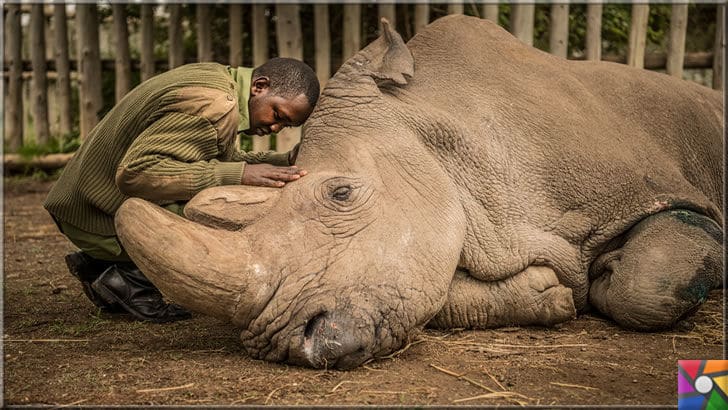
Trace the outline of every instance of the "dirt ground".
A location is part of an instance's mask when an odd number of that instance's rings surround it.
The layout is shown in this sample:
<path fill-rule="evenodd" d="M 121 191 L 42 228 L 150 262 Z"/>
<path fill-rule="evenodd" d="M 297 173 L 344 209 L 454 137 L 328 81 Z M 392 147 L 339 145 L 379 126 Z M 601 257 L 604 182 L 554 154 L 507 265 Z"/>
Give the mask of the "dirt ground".
<path fill-rule="evenodd" d="M 479 405 L 676 404 L 676 371 L 678 359 L 722 358 L 724 336 L 722 294 L 717 290 L 697 314 L 671 331 L 648 334 L 631 332 L 619 328 L 603 318 L 588 314 L 556 328 L 507 328 L 485 331 L 420 332 L 406 349 L 392 357 L 374 361 L 350 372 L 313 370 L 252 360 L 247 356 L 237 338 L 237 332 L 232 326 L 199 315 L 188 321 L 163 325 L 132 322 L 128 317 L 100 314 L 90 303 L 63 263 L 63 256 L 75 249 L 57 230 L 41 204 L 52 182 L 6 178 L 4 194 L 4 399 L 6 405 L 41 404 L 64 405 L 245 405 L 345 405 L 349 404 L 396 405 Z"/>

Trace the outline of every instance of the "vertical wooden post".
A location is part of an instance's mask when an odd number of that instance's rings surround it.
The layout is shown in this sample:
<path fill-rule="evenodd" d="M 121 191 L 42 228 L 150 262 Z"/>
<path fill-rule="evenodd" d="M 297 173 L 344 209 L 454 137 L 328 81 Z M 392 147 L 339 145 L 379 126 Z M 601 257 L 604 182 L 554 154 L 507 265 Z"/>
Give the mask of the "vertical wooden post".
<path fill-rule="evenodd" d="M 20 4 L 8 4 L 5 25 L 5 37 L 7 53 L 7 57 L 9 64 L 8 88 L 4 111 L 5 135 L 7 140 L 9 151 L 16 152 L 23 144 L 23 129 L 24 123 L 23 119 L 22 72 L 22 36 L 21 15 Z"/>
<path fill-rule="evenodd" d="M 343 6 L 344 10 L 343 17 L 343 33 L 342 56 L 342 63 L 347 60 L 360 50 L 361 38 L 361 4 L 348 4 L 348 3 Z"/>
<path fill-rule="evenodd" d="M 415 33 L 417 33 L 423 29 L 429 22 L 429 14 L 430 10 L 429 8 L 429 4 L 425 3 L 419 3 L 415 5 L 415 18 L 414 16 Z"/>
<path fill-rule="evenodd" d="M 118 102 L 128 93 L 131 88 L 131 62 L 128 27 L 127 20 L 126 5 L 122 3 L 114 3 L 112 6 L 113 18 L 115 50 L 115 101 Z"/>
<path fill-rule="evenodd" d="M 498 4 L 481 4 L 481 14 L 482 18 L 490 20 L 498 24 L 498 15 L 499 13 Z"/>
<path fill-rule="evenodd" d="M 296 4 L 276 4 L 276 25 L 278 52 L 279 56 L 284 57 L 295 58 L 299 60 L 303 60 L 303 52 L 302 35 L 299 11 L 299 6 Z"/>
<path fill-rule="evenodd" d="M 299 6 L 296 4 L 276 4 L 276 13 L 277 17 L 276 24 L 278 51 L 279 56 L 303 60 L 303 52 L 302 35 L 299 11 Z M 289 151 L 294 145 L 300 141 L 301 133 L 300 127 L 284 129 L 276 135 L 276 150 L 282 152 Z"/>
<path fill-rule="evenodd" d="M 464 14 L 464 5 L 461 3 L 449 3 L 448 6 L 448 14 Z"/>
<path fill-rule="evenodd" d="M 233 67 L 243 66 L 243 34 L 242 30 L 243 26 L 243 5 L 239 3 L 231 3 L 229 6 L 229 35 L 228 39 L 229 49 L 229 65 Z"/>
<path fill-rule="evenodd" d="M 257 67 L 263 64 L 267 61 L 269 56 L 268 51 L 268 36 L 267 17 L 265 13 L 267 7 L 263 4 L 252 4 L 252 36 L 253 43 L 252 47 L 253 57 L 253 65 Z M 265 151 L 270 150 L 270 136 L 252 136 L 252 147 L 253 151 Z M 241 92 L 249 92 L 249 90 L 241 90 Z"/>
<path fill-rule="evenodd" d="M 99 35 L 98 31 L 99 23 L 97 5 L 93 4 L 76 4 L 76 18 L 78 37 L 78 55 L 79 80 L 80 86 L 79 90 L 80 112 L 80 135 L 83 140 L 98 122 L 98 115 L 103 103 L 101 89 L 101 69 L 99 45 Z"/>
<path fill-rule="evenodd" d="M 563 58 L 567 58 L 568 48 L 569 24 L 569 3 L 564 3 L 562 4 L 552 4 L 551 9 L 551 22 L 549 26 L 549 35 L 550 53 Z"/>
<path fill-rule="evenodd" d="M 600 3 L 589 3 L 587 7 L 587 27 L 585 53 L 587 60 L 601 60 L 601 35 L 602 21 L 603 5 Z"/>
<path fill-rule="evenodd" d="M 726 5 L 718 5 L 716 9 L 717 18 L 716 25 L 716 30 L 714 50 L 713 71 L 713 88 L 719 90 L 724 90 L 723 56 L 725 55 L 725 36 L 726 34 L 725 29 L 726 9 Z"/>
<path fill-rule="evenodd" d="M 146 3 L 141 5 L 141 45 L 140 49 L 141 53 L 140 65 L 141 73 L 141 80 L 144 81 L 154 76 L 155 72 L 154 51 L 154 34 L 153 30 L 154 8 L 152 4 Z"/>
<path fill-rule="evenodd" d="M 55 4 L 53 21 L 54 23 L 54 54 L 57 76 L 56 81 L 57 99 L 57 103 L 59 114 L 59 133 L 62 135 L 70 134 L 72 128 L 71 123 L 71 99 L 70 76 L 69 47 L 69 42 L 67 32 L 67 17 L 65 4 Z"/>
<path fill-rule="evenodd" d="M 266 15 L 266 5 L 262 4 L 253 4 L 252 9 L 252 14 L 251 18 L 252 24 L 252 41 L 253 65 L 257 67 L 263 64 L 269 59 L 268 42 L 268 19 Z"/>
<path fill-rule="evenodd" d="M 182 27 L 182 12 L 180 4 L 170 4 L 169 7 L 170 14 L 168 31 L 169 43 L 169 67 L 170 69 L 178 67 L 184 64 L 183 32 Z"/>
<path fill-rule="evenodd" d="M 511 33 L 525 44 L 529 45 L 533 45 L 533 37 L 535 17 L 535 5 L 531 4 L 530 5 L 524 4 L 513 4 L 511 7 L 511 16 L 510 20 L 511 26 Z"/>
<path fill-rule="evenodd" d="M 389 21 L 390 25 L 393 29 L 396 27 L 396 11 L 395 4 L 391 3 L 380 3 L 378 8 L 379 12 L 379 18 L 385 18 Z M 377 23 L 379 28 L 379 21 L 378 23 Z"/>
<path fill-rule="evenodd" d="M 47 82 L 46 94 L 48 110 L 47 108 L 49 127 L 49 136 L 60 137 L 58 108 L 57 103 L 57 84 L 55 76 L 52 79 L 48 72 L 46 72 Z M 52 23 L 52 6 L 48 5 L 44 5 L 43 9 L 45 37 L 44 42 L 45 47 L 44 56 L 46 62 L 54 60 L 54 42 L 53 40 L 55 36 L 54 27 Z"/>
<path fill-rule="evenodd" d="M 198 59 L 199 62 L 208 62 L 213 61 L 211 28 L 211 5 L 207 4 L 197 3 L 196 8 L 197 25 Z"/>
<path fill-rule="evenodd" d="M 314 9 L 315 41 L 315 63 L 316 73 L 322 90 L 331 75 L 330 68 L 330 47 L 331 41 L 329 23 L 328 5 L 324 4 L 315 4 Z"/>
<path fill-rule="evenodd" d="M 682 78 L 685 50 L 685 44 L 687 27 L 688 9 L 688 4 L 673 4 L 672 7 L 670 22 L 670 31 L 668 44 L 666 68 L 667 74 Z"/>
<path fill-rule="evenodd" d="M 31 39 L 32 79 L 32 104 L 35 136 L 37 144 L 42 145 L 47 144 L 50 136 L 48 113 L 47 80 L 47 66 L 45 52 L 45 18 L 43 10 L 43 4 L 37 3 L 31 6 L 30 33 Z"/>
<path fill-rule="evenodd" d="M 639 68 L 643 68 L 645 51 L 647 26 L 649 14 L 649 4 L 632 4 L 632 14 L 630 26 L 629 44 L 627 64 Z"/>

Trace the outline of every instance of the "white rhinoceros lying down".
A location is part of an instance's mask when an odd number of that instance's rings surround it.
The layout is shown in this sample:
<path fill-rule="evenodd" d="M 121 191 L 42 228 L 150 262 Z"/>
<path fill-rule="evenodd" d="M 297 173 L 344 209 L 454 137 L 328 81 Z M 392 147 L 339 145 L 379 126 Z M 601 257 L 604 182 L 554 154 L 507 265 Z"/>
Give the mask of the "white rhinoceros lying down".
<path fill-rule="evenodd" d="M 568 320 L 591 305 L 625 327 L 643 330 L 666 328 L 696 309 L 722 280 L 722 101 L 718 92 L 665 75 L 611 63 L 566 61 L 522 44 L 501 28 L 485 20 L 452 15 L 436 21 L 406 44 L 383 23 L 384 35 L 346 62 L 329 83 L 305 128 L 298 163 L 309 175 L 280 189 L 227 186 L 203 191 L 186 206 L 188 221 L 140 199 L 127 200 L 116 216 L 117 230 L 129 254 L 166 295 L 187 308 L 228 320 L 241 327 L 244 346 L 253 357 L 318 367 L 350 368 L 400 348 L 412 330 L 423 326 L 481 328 L 509 325 L 550 325 Z"/>

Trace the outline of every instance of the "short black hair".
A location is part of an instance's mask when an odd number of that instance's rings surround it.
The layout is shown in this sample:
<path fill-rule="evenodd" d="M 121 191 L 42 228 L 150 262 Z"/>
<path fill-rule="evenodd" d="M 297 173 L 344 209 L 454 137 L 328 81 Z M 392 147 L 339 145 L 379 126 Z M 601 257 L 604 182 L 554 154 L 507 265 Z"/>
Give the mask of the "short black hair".
<path fill-rule="evenodd" d="M 311 107 L 314 107 L 318 99 L 320 91 L 320 87 L 318 79 L 312 68 L 299 60 L 288 58 L 273 58 L 253 70 L 253 80 L 262 77 L 268 77 L 270 81 L 270 90 L 273 94 L 288 98 L 292 98 L 301 94 L 305 95 Z"/>

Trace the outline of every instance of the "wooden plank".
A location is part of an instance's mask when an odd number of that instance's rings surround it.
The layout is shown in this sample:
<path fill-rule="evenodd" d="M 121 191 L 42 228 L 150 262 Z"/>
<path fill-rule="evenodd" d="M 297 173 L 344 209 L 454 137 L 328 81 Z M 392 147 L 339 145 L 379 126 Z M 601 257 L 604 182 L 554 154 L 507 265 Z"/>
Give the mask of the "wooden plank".
<path fill-rule="evenodd" d="M 591 3 L 587 5 L 587 29 L 586 38 L 585 55 L 587 60 L 601 60 L 601 37 L 602 21 L 603 7 L 601 3 Z"/>
<path fill-rule="evenodd" d="M 33 69 L 32 92 L 31 104 L 33 113 L 33 118 L 34 132 L 37 144 L 42 145 L 49 143 L 50 131 L 48 111 L 48 84 L 46 76 L 45 31 L 45 18 L 42 4 L 37 3 L 32 5 L 30 22 L 31 52 Z"/>
<path fill-rule="evenodd" d="M 175 68 L 184 64 L 183 32 L 182 23 L 182 12 L 180 4 L 168 4 L 170 14 L 168 30 L 169 50 L 169 60 L 168 64 L 170 69 Z"/>
<path fill-rule="evenodd" d="M 713 54 L 713 88 L 719 90 L 723 90 L 724 86 L 723 58 L 725 54 L 725 37 L 726 33 L 725 30 L 726 12 L 726 5 L 718 5 L 716 11 L 717 16 L 716 27 L 715 42 Z"/>
<path fill-rule="evenodd" d="M 449 3 L 448 8 L 448 14 L 464 14 L 464 5 L 461 3 Z"/>
<path fill-rule="evenodd" d="M 550 53 L 563 58 L 567 58 L 568 47 L 569 25 L 569 3 L 563 4 L 552 4 L 551 9 L 551 23 L 549 26 L 549 35 Z"/>
<path fill-rule="evenodd" d="M 295 4 L 276 4 L 276 26 L 279 56 L 303 60 L 303 53 L 302 34 L 299 10 L 299 5 Z M 291 149 L 300 141 L 301 133 L 300 127 L 285 128 L 276 134 L 276 151 L 285 152 Z"/>
<path fill-rule="evenodd" d="M 511 7 L 511 17 L 510 21 L 511 27 L 511 33 L 525 44 L 529 45 L 529 46 L 533 44 L 533 38 L 535 15 L 535 5 L 531 4 L 513 4 Z"/>
<path fill-rule="evenodd" d="M 69 54 L 69 42 L 67 32 L 67 17 L 65 4 L 57 4 L 53 6 L 54 10 L 53 20 L 54 28 L 54 48 L 55 68 L 57 75 L 56 79 L 57 103 L 59 118 L 59 131 L 61 135 L 65 135 L 71 132 L 71 85 Z"/>
<path fill-rule="evenodd" d="M 77 4 L 76 9 L 77 16 L 76 23 L 78 36 L 79 86 L 80 120 L 80 136 L 83 141 L 98 121 L 98 113 L 102 107 L 101 80 L 101 71 L 98 26 L 99 28 L 97 4 Z"/>
<path fill-rule="evenodd" d="M 649 4 L 632 4 L 632 13 L 630 29 L 627 64 L 634 67 L 640 68 L 644 68 L 644 63 L 646 39 L 647 26 L 649 14 Z"/>
<path fill-rule="evenodd" d="M 253 49 L 253 63 L 256 67 L 261 65 L 268 60 L 268 27 L 267 25 L 268 19 L 266 15 L 266 5 L 262 4 L 253 4 L 251 12 Z M 265 151 L 270 150 L 270 136 L 252 136 L 252 147 L 253 151 Z"/>
<path fill-rule="evenodd" d="M 198 3 L 194 6 L 196 7 L 197 27 L 197 56 L 199 62 L 208 62 L 213 61 L 212 39 L 211 26 L 211 5 L 207 4 Z"/>
<path fill-rule="evenodd" d="M 229 65 L 233 67 L 243 66 L 243 5 L 239 3 L 231 3 L 229 6 L 229 34 L 228 38 L 229 50 Z"/>
<path fill-rule="evenodd" d="M 29 158 L 26 158 L 17 154 L 7 154 L 3 155 L 3 167 L 5 172 L 9 173 L 20 172 L 24 172 L 30 169 L 40 169 L 46 171 L 50 171 L 61 168 L 66 165 L 75 153 L 61 153 L 59 154 L 51 154 Z"/>
<path fill-rule="evenodd" d="M 670 21 L 670 29 L 667 54 L 668 56 L 666 70 L 667 74 L 682 78 L 683 68 L 683 61 L 685 53 L 685 44 L 687 27 L 688 9 L 688 4 L 673 4 Z"/>
<path fill-rule="evenodd" d="M 714 53 L 712 51 L 690 52 L 686 52 L 684 60 L 684 68 L 713 68 Z M 666 53 L 655 52 L 646 55 L 645 60 L 644 67 L 648 69 L 665 69 L 666 65 L 667 57 Z M 47 61 L 47 76 L 49 80 L 53 80 L 57 79 L 58 75 L 56 71 L 57 68 L 56 61 Z M 22 79 L 28 79 L 32 78 L 32 63 L 28 60 L 23 60 L 22 70 Z M 101 59 L 102 71 L 113 71 L 115 66 L 115 61 L 108 59 Z M 602 59 L 606 61 L 619 62 L 626 63 L 626 56 L 606 55 Z M 161 71 L 165 71 L 169 69 L 167 60 L 158 59 L 155 64 Z M 77 78 L 74 71 L 77 66 L 76 60 L 69 60 L 71 74 L 70 75 L 72 80 Z M 131 59 L 132 70 L 139 69 L 140 65 L 139 60 Z M 586 60 L 585 56 L 573 56 L 569 59 L 578 60 Z M 5 70 L 1 73 L 4 77 L 8 77 L 8 67 L 6 62 Z M 185 63 L 195 63 L 194 59 L 187 59 Z"/>
<path fill-rule="evenodd" d="M 155 72 L 154 47 L 154 29 L 153 24 L 154 8 L 153 4 L 146 3 L 141 5 L 141 44 L 140 48 L 141 56 L 141 80 L 144 81 L 154 76 Z"/>
<path fill-rule="evenodd" d="M 415 9 L 414 24 L 415 33 L 417 33 L 423 29 L 429 22 L 429 16 L 430 8 L 429 4 L 425 3 L 419 3 L 415 5 Z"/>
<path fill-rule="evenodd" d="M 379 14 L 379 19 L 385 18 L 389 21 L 390 25 L 393 29 L 396 27 L 396 11 L 395 4 L 391 3 L 381 3 L 378 8 Z M 377 23 L 378 30 L 380 27 L 379 23 Z"/>
<path fill-rule="evenodd" d="M 499 8 L 497 3 L 495 4 L 481 4 L 481 14 L 482 18 L 490 20 L 497 24 L 498 22 Z"/>
<path fill-rule="evenodd" d="M 315 4 L 314 9 L 315 43 L 315 66 L 316 72 L 321 88 L 324 88 L 331 75 L 331 68 L 330 70 L 331 61 L 330 54 L 331 40 L 329 24 L 329 12 L 328 5 L 324 4 Z"/>
<path fill-rule="evenodd" d="M 360 50 L 361 40 L 361 4 L 344 4 L 343 25 L 342 63 L 344 62 Z"/>
<path fill-rule="evenodd" d="M 15 153 L 23 144 L 23 135 L 24 129 L 23 114 L 22 77 L 23 67 L 21 46 L 22 42 L 21 12 L 19 4 L 8 4 L 6 13 L 5 28 L 6 66 L 9 64 L 7 97 L 5 104 L 5 115 L 4 117 L 6 142 L 10 151 Z"/>
<path fill-rule="evenodd" d="M 128 25 L 127 20 L 126 5 L 121 3 L 116 3 L 112 5 L 115 52 L 115 101 L 118 102 L 131 90 L 131 61 L 129 41 Z"/>
<path fill-rule="evenodd" d="M 303 49 L 301 25 L 299 11 L 299 6 L 296 4 L 276 4 L 276 24 L 278 52 L 279 56 L 284 57 L 294 58 L 299 60 L 303 60 Z"/>

